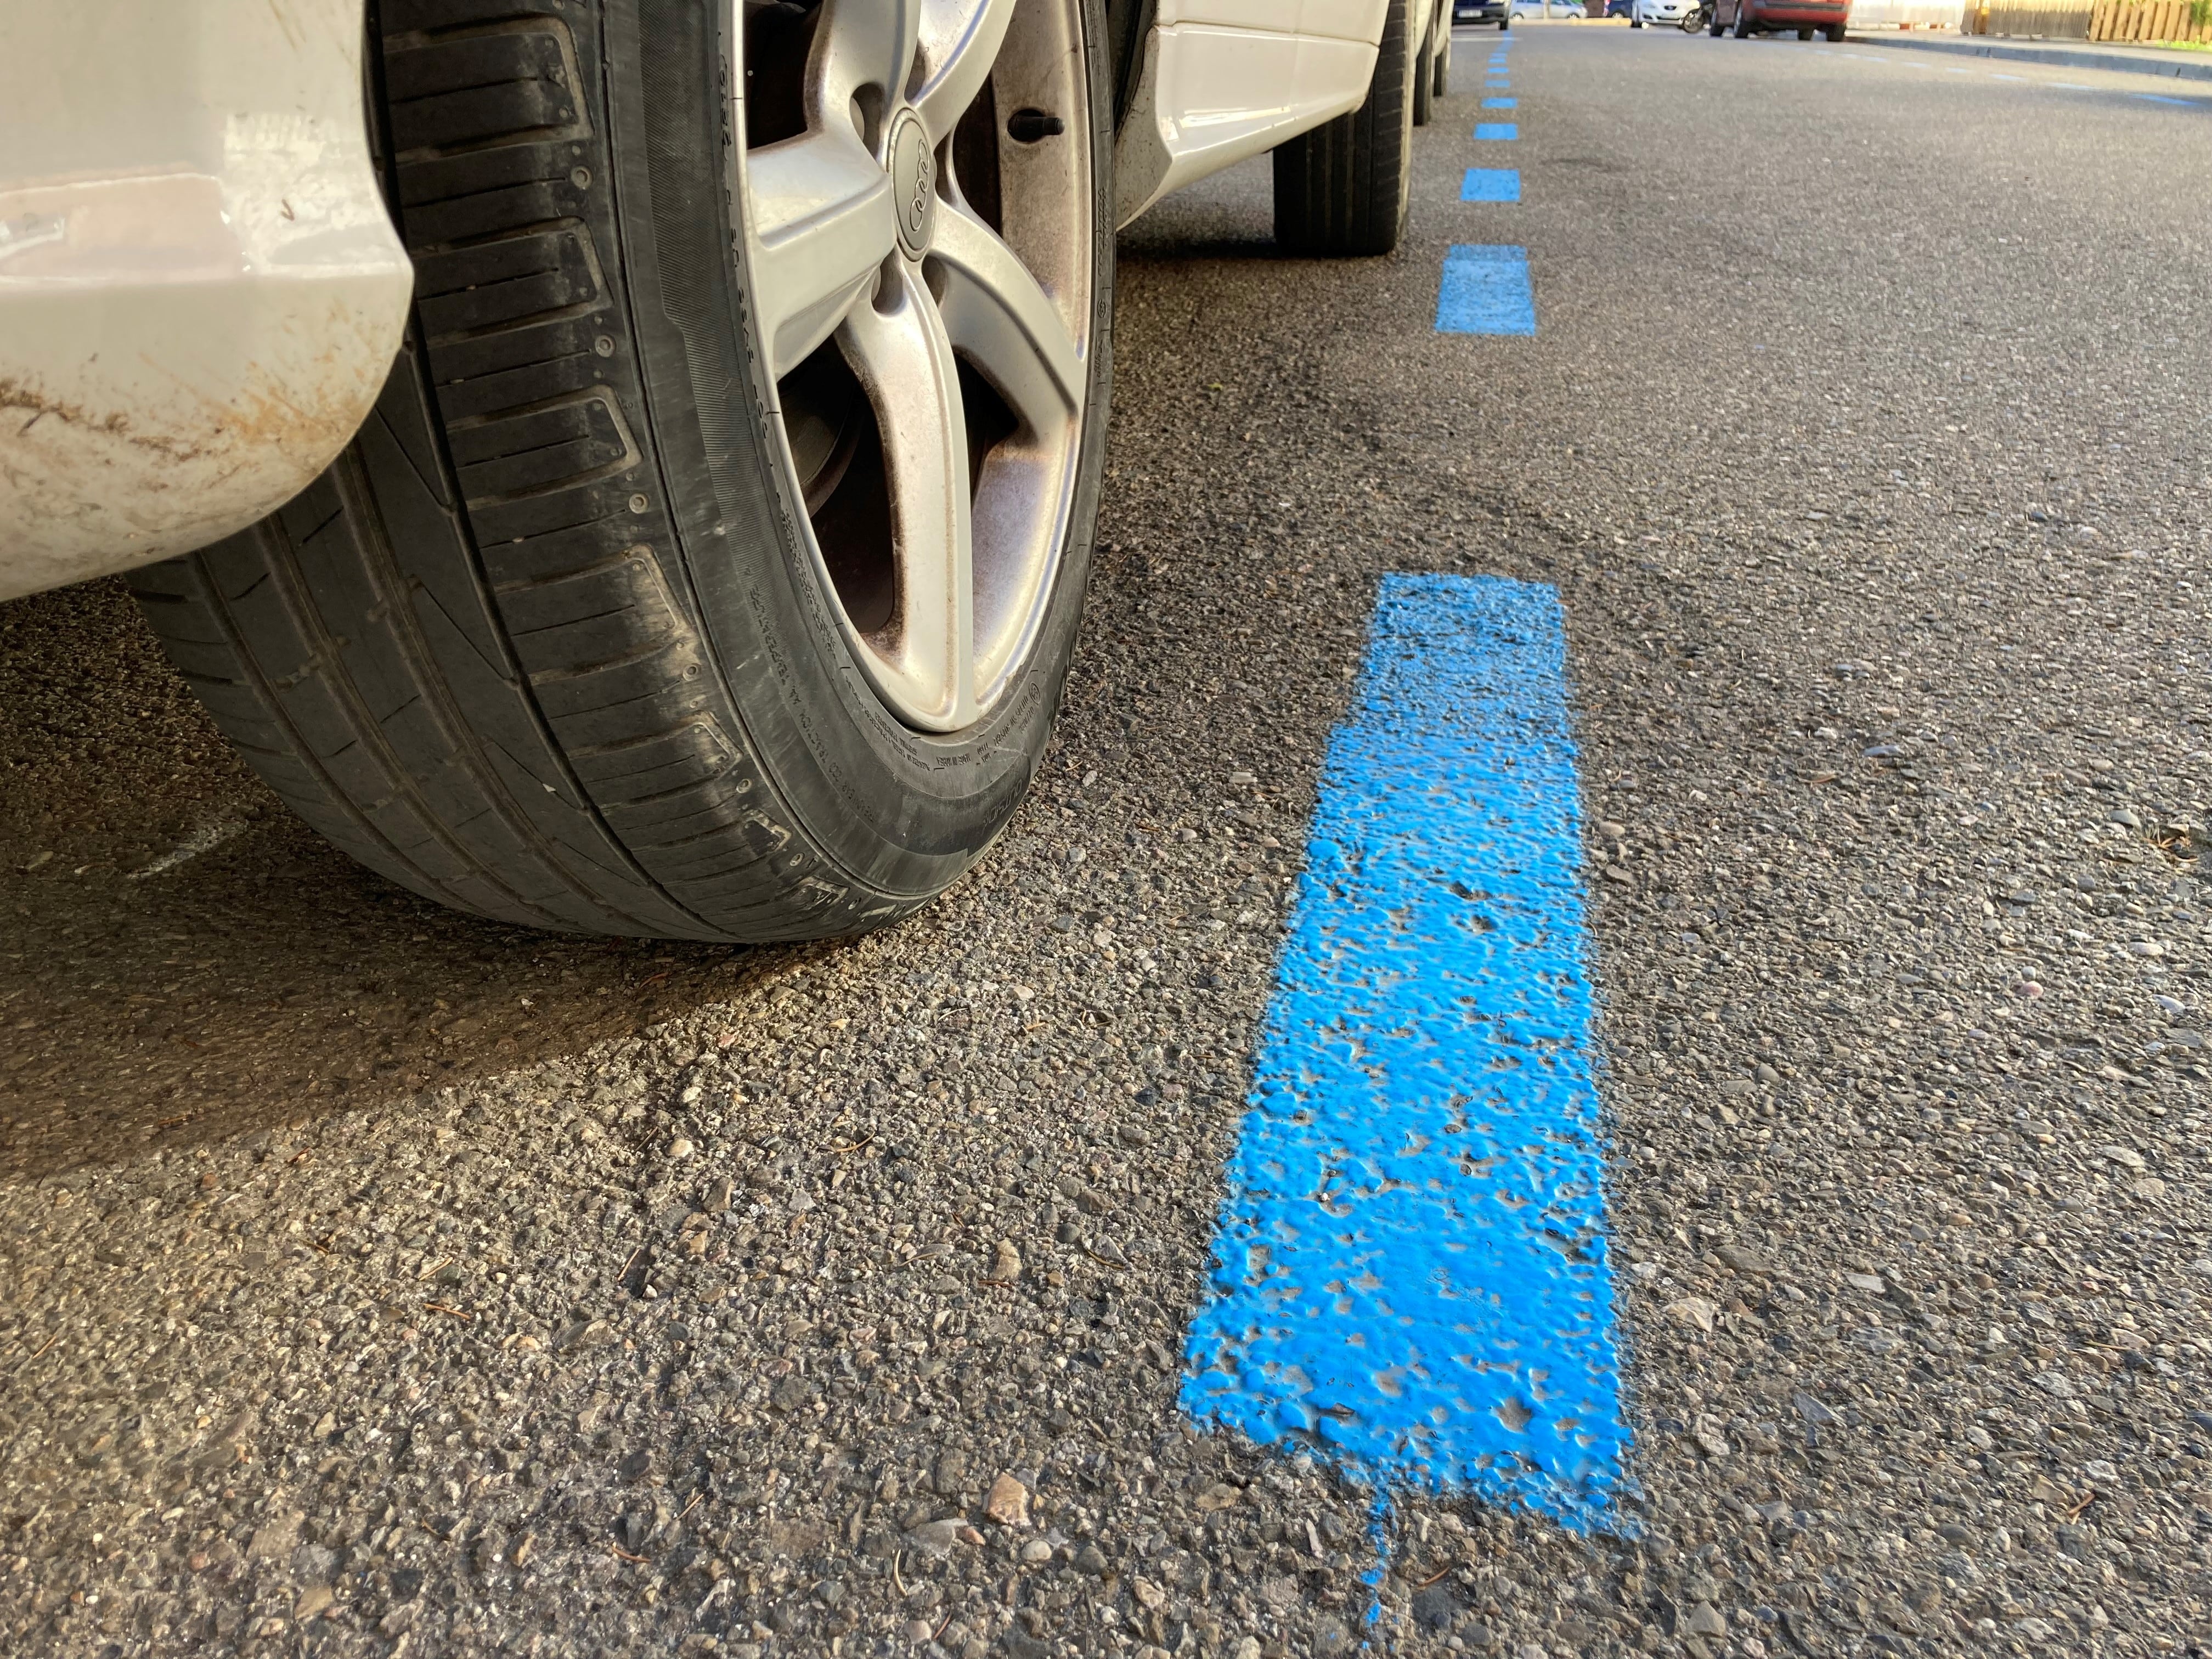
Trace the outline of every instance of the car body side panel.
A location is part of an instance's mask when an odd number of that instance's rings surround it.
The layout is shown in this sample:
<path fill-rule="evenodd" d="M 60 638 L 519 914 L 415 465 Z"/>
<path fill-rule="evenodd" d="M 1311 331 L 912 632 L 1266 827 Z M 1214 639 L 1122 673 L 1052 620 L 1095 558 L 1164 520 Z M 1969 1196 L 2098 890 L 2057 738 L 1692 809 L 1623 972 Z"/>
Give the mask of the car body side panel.
<path fill-rule="evenodd" d="M 63 5 L 7 4 L 0 27 L 0 599 L 144 563 L 198 547 L 253 522 L 309 483 L 348 441 L 374 402 L 401 338 L 413 274 L 383 205 L 367 140 L 361 68 L 362 0 L 72 0 Z"/>
<path fill-rule="evenodd" d="M 1118 218 L 1124 225 L 1170 191 L 1251 156 L 1358 106 L 1367 94 L 1389 0 L 1160 0 L 1115 152 Z M 1416 40 L 1433 21 L 1435 0 L 1415 0 L 1412 26 Z"/>

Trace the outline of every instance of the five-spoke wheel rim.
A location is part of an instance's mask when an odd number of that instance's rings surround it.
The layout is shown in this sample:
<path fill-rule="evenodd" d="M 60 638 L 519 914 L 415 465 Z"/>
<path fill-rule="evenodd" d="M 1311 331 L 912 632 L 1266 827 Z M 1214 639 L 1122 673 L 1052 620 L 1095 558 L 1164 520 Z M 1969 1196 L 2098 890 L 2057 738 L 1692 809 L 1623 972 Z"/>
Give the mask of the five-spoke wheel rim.
<path fill-rule="evenodd" d="M 928 733 L 971 727 L 1004 696 L 1036 647 L 1067 541 L 1086 414 L 1093 267 L 1090 94 L 1078 0 L 830 0 L 812 8 L 732 0 L 737 198 L 753 325 L 775 382 L 775 416 L 817 575 L 875 694 L 907 724 Z"/>

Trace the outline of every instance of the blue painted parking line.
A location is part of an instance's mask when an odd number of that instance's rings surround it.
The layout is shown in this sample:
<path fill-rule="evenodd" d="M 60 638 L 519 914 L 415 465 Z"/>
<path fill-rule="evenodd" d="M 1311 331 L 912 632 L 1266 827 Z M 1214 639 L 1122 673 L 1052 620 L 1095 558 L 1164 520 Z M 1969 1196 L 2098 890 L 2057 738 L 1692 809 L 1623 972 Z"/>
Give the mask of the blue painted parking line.
<path fill-rule="evenodd" d="M 1537 329 L 1526 249 L 1511 246 L 1454 245 L 1448 252 L 1443 269 L 1435 325 L 1436 331 L 1443 333 L 1531 336 Z"/>
<path fill-rule="evenodd" d="M 2141 100 L 2192 108 L 2199 100 L 2154 94 L 2137 92 L 2130 95 Z"/>
<path fill-rule="evenodd" d="M 1469 168 L 1465 171 L 1460 200 L 1463 202 L 1517 203 L 1521 200 L 1521 182 L 1519 170 L 1506 168 Z"/>
<path fill-rule="evenodd" d="M 1577 1531 L 1619 1529 L 1629 1431 L 1622 1413 L 1606 1221 L 1577 786 L 1562 613 L 1553 588 L 1500 579 L 1395 574 L 1383 579 L 1357 701 L 1330 740 L 1314 825 L 1219 1218 L 1211 1294 L 1193 1321 L 1182 1401 L 1190 1415 L 1266 1443 L 1317 1447 L 1376 1488 L 1401 1485 L 1525 1504 Z"/>
<path fill-rule="evenodd" d="M 1480 106 L 1486 109 L 1515 109 L 1517 106 L 1517 100 L 1510 96 L 1484 97 Z"/>
<path fill-rule="evenodd" d="M 1480 123 L 1475 126 L 1473 137 L 1478 140 L 1498 141 L 1510 141 L 1517 138 L 1517 125 L 1511 123 Z"/>

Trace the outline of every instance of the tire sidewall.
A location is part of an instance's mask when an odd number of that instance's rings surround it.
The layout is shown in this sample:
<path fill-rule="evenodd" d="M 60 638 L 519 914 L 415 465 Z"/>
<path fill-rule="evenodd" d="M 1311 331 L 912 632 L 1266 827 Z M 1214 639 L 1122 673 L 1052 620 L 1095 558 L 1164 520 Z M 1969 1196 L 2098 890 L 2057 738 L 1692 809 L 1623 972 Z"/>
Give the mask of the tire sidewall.
<path fill-rule="evenodd" d="M 1411 34 L 1411 0 L 1389 0 L 1401 45 L 1401 61 L 1395 113 L 1399 127 L 1395 212 L 1392 224 L 1401 236 L 1410 214 L 1412 160 L 1419 77 L 1423 71 L 1422 55 Z"/>
<path fill-rule="evenodd" d="M 895 717 L 871 687 L 819 573 L 797 491 L 769 412 L 774 389 L 740 256 L 742 208 L 726 185 L 736 135 L 726 118 L 720 15 L 704 19 L 673 0 L 614 0 L 609 9 L 610 105 L 617 172 L 627 186 L 623 224 L 638 331 L 662 360 L 647 378 L 648 416 L 665 448 L 684 584 L 711 647 L 706 653 L 797 830 L 836 867 L 895 908 L 922 901 L 957 878 L 1006 826 L 1045 751 L 1080 622 L 1103 477 L 1110 383 L 1113 272 L 1112 94 L 1102 0 L 1080 0 L 1091 109 L 1093 282 L 1085 416 L 1064 545 L 1034 648 L 1000 700 L 975 728 L 944 738 L 916 732 Z M 689 142 L 657 142 L 654 130 L 673 119 L 653 94 L 673 84 L 687 88 L 696 137 Z M 670 197 L 711 211 L 716 234 L 711 248 L 653 206 Z M 712 407 L 720 386 L 735 410 Z M 619 72 L 626 52 L 638 73 Z"/>

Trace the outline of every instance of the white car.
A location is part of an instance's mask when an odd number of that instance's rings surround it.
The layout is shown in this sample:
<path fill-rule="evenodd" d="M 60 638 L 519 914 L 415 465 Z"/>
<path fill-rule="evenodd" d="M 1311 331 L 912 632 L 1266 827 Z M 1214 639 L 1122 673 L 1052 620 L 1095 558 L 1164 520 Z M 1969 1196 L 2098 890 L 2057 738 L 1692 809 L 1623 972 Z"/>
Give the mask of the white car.
<path fill-rule="evenodd" d="M 1434 0 L 76 0 L 9 8 L 0 49 L 0 599 L 122 569 L 206 707 L 273 788 L 339 847 L 415 891 L 501 921 L 615 934 L 745 940 L 850 933 L 911 910 L 961 874 L 1007 823 L 1043 751 L 1073 641 L 1103 472 L 1115 232 L 1171 190 L 1273 149 L 1279 235 L 1305 253 L 1376 256 L 1395 246 L 1407 209 L 1410 129 L 1442 84 L 1449 21 Z"/>
<path fill-rule="evenodd" d="M 1635 0 L 1631 23 L 1632 27 L 1680 27 L 1683 19 L 1697 9 L 1696 0 Z"/>

